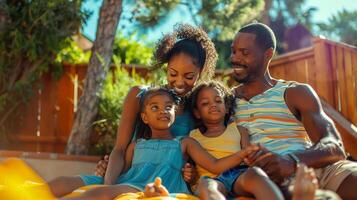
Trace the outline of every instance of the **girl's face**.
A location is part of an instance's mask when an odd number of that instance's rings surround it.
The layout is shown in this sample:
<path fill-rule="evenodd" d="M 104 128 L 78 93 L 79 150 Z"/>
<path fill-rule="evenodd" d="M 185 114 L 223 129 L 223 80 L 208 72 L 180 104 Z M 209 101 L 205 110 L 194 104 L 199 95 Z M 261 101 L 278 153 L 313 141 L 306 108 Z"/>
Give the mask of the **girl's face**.
<path fill-rule="evenodd" d="M 169 128 L 173 123 L 175 119 L 175 109 L 176 107 L 171 97 L 170 97 L 166 94 L 153 94 L 153 96 L 149 97 L 150 98 L 146 100 L 144 110 L 141 114 L 142 119 L 144 123 L 148 125 L 153 130 L 164 130 Z"/>
<path fill-rule="evenodd" d="M 207 88 L 202 88 L 198 95 L 197 94 L 196 108 L 194 111 L 195 116 L 199 119 L 201 119 L 204 123 L 207 122 L 213 123 L 220 122 L 224 122 L 225 116 L 227 112 L 223 96 L 215 89 L 210 87 L 205 87 Z"/>
<path fill-rule="evenodd" d="M 195 65 L 193 60 L 192 57 L 186 54 L 182 53 L 181 53 L 174 56 L 170 59 L 168 63 L 167 80 L 170 87 L 181 97 L 185 95 L 192 90 L 198 79 L 200 74 L 200 68 Z"/>

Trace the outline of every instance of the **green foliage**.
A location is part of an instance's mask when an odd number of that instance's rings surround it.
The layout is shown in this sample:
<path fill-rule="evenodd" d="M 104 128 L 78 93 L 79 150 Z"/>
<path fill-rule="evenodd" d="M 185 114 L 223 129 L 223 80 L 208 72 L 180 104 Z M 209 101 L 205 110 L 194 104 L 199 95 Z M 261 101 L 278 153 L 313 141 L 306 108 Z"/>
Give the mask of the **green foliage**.
<path fill-rule="evenodd" d="M 134 39 L 135 35 L 132 35 L 132 36 L 128 38 L 124 38 L 122 34 L 120 32 L 116 37 L 114 43 L 113 51 L 113 55 L 115 55 L 118 60 L 114 61 L 113 59 L 113 63 L 129 64 L 133 64 L 150 65 L 150 61 L 151 61 L 153 53 L 153 47 L 150 46 L 146 46 L 138 42 Z"/>
<path fill-rule="evenodd" d="M 68 38 L 78 31 L 81 25 L 88 16 L 88 13 L 80 10 L 81 0 L 51 0 L 45 1 L 19 0 L 17 1 L 0 1 L 0 26 L 1 30 L 0 35 L 0 111 L 3 115 L 0 118 L 0 127 L 2 127 L 8 117 L 8 113 L 13 111 L 17 105 L 27 100 L 32 93 L 34 87 L 37 80 L 46 72 L 61 72 L 60 66 L 54 62 L 57 54 L 60 50 L 71 44 Z"/>
<path fill-rule="evenodd" d="M 258 17 L 264 6 L 264 0 L 248 0 L 244 1 L 228 0 L 221 1 L 217 0 L 183 1 L 185 0 L 151 0 L 149 1 L 139 0 L 133 9 L 133 19 L 145 28 L 150 28 L 160 24 L 167 19 L 170 13 L 175 9 L 181 8 L 186 8 L 191 15 L 191 17 L 196 25 L 204 28 L 212 39 L 220 53 L 225 53 L 220 55 L 218 63 L 218 68 L 224 68 L 230 66 L 229 59 L 225 59 L 230 56 L 230 45 L 226 46 L 219 46 L 222 44 L 226 44 L 228 40 L 229 45 L 230 44 L 235 34 L 240 27 Z"/>
<path fill-rule="evenodd" d="M 89 61 L 91 51 L 85 52 L 81 49 L 78 46 L 75 42 L 68 38 L 67 40 L 70 40 L 68 41 L 69 45 L 68 46 L 64 48 L 58 53 L 55 61 L 59 63 L 65 62 L 75 64 L 84 63 L 88 63 Z"/>
<path fill-rule="evenodd" d="M 321 33 L 330 37 L 338 40 L 352 45 L 357 46 L 357 39 L 356 41 L 357 33 L 357 11 L 352 11 L 350 12 L 344 9 L 341 11 L 329 18 L 327 23 L 319 23 L 318 25 Z"/>

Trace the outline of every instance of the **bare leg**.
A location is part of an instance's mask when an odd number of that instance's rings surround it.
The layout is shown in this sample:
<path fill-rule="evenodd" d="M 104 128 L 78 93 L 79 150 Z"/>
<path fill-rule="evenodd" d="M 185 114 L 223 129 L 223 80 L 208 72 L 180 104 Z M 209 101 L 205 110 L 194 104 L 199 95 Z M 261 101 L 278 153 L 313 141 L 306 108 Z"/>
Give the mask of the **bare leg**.
<path fill-rule="evenodd" d="M 110 186 L 105 186 L 91 189 L 85 192 L 81 195 L 78 197 L 61 198 L 63 199 L 61 200 L 111 200 L 121 194 L 126 193 L 132 192 L 133 193 L 138 192 L 140 191 L 132 187 L 124 185 L 112 185 Z"/>
<path fill-rule="evenodd" d="M 61 197 L 72 192 L 76 189 L 85 185 L 81 178 L 77 176 L 69 176 L 67 177 L 63 176 L 61 177 L 56 178 L 48 183 L 51 191 L 55 197 Z"/>
<path fill-rule="evenodd" d="M 357 198 L 356 186 L 357 184 L 357 172 L 353 172 L 355 173 L 350 174 L 341 184 L 336 192 L 337 192 L 337 194 L 341 196 L 342 199 L 347 200 L 356 200 Z"/>
<path fill-rule="evenodd" d="M 234 184 L 233 188 L 233 192 L 238 195 L 241 196 L 249 196 L 254 195 L 255 198 L 259 200 L 264 199 L 278 200 L 282 200 L 284 199 L 283 195 L 276 184 L 268 178 L 266 174 L 259 168 L 255 167 L 251 167 L 253 168 L 246 169 L 248 170 L 241 175 L 240 175 Z"/>
<path fill-rule="evenodd" d="M 225 197 L 226 194 L 227 196 L 228 192 L 222 183 L 212 179 L 203 179 L 201 178 L 198 185 L 198 191 L 200 199 L 207 200 L 223 200 L 227 199 Z"/>

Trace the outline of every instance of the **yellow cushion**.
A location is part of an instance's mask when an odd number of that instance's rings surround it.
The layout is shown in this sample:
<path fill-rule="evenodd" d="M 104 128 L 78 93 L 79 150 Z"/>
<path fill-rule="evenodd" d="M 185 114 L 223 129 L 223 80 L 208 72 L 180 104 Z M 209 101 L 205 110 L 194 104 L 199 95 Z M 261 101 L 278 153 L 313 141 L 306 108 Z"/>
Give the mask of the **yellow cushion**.
<path fill-rule="evenodd" d="M 30 200 L 35 199 L 50 200 L 55 199 L 50 191 L 48 186 L 45 181 L 34 172 L 25 162 L 20 159 L 16 158 L 10 158 L 5 160 L 0 163 L 0 199 L 15 200 Z"/>

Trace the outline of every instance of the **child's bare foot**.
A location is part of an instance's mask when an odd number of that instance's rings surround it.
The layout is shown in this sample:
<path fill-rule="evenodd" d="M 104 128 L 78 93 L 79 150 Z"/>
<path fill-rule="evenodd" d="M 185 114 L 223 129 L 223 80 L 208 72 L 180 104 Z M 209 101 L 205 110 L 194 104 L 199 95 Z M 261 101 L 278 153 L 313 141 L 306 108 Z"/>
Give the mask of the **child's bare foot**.
<path fill-rule="evenodd" d="M 157 177 L 154 182 L 155 183 L 150 183 L 145 186 L 144 197 L 149 197 L 164 196 L 168 196 L 169 194 L 168 190 L 162 184 L 161 178 Z"/>
<path fill-rule="evenodd" d="M 226 199 L 223 195 L 218 189 L 218 185 L 215 181 L 201 178 L 199 182 L 198 187 L 197 189 L 199 194 L 199 198 L 205 200 L 224 200 Z"/>
<path fill-rule="evenodd" d="M 306 165 L 302 164 L 300 165 L 299 165 L 297 170 L 295 183 L 293 191 L 293 200 L 314 200 L 315 198 L 315 193 L 318 188 L 318 181 L 315 174 L 314 170 L 312 168 L 308 168 Z"/>

